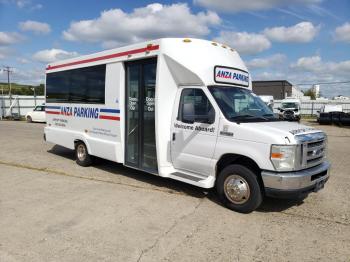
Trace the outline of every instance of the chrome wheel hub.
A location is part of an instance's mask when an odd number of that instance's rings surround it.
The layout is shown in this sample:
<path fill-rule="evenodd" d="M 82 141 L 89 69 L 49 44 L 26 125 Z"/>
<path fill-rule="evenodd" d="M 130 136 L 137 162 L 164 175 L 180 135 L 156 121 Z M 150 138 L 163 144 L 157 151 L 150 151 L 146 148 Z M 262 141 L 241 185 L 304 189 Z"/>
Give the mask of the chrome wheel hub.
<path fill-rule="evenodd" d="M 250 194 L 250 189 L 248 184 L 246 180 L 242 177 L 238 175 L 234 174 L 227 177 L 224 184 L 224 191 L 226 196 L 232 203 L 237 204 L 242 204 L 249 200 Z"/>
<path fill-rule="evenodd" d="M 77 156 L 80 161 L 81 161 L 85 160 L 86 156 L 86 150 L 84 146 L 85 145 L 80 144 L 79 146 L 78 144 L 77 151 Z"/>

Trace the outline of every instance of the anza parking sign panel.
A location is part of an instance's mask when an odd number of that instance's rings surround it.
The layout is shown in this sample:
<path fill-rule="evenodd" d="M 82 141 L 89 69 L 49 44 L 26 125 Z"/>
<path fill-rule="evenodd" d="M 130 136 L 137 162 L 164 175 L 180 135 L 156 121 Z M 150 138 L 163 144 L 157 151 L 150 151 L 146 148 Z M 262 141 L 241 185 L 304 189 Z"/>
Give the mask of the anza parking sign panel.
<path fill-rule="evenodd" d="M 247 87 L 249 86 L 249 73 L 240 69 L 233 68 L 220 66 L 215 66 L 214 71 L 214 78 L 215 82 L 220 83 L 230 84 Z"/>

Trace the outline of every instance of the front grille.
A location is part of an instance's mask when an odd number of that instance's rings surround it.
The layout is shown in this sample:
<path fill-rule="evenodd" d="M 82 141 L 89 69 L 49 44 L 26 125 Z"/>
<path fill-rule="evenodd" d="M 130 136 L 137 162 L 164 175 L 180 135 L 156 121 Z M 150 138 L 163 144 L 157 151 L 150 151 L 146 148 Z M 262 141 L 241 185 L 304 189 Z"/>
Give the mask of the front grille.
<path fill-rule="evenodd" d="M 307 142 L 303 144 L 303 166 L 308 167 L 306 168 L 311 167 L 320 164 L 323 160 L 325 155 L 326 145 L 326 141 L 324 137 L 322 140 L 314 141 Z"/>
<path fill-rule="evenodd" d="M 301 144 L 301 168 L 309 168 L 317 165 L 323 162 L 326 152 L 326 135 L 322 132 L 318 132 L 316 133 L 307 134 L 301 135 L 297 135 L 296 138 Z"/>
<path fill-rule="evenodd" d="M 308 143 L 308 146 L 311 147 L 315 147 L 320 146 L 324 143 L 323 139 L 322 141 L 316 142 L 312 142 Z"/>
<path fill-rule="evenodd" d="M 294 112 L 292 111 L 285 111 L 284 113 L 284 117 L 287 119 L 293 118 L 294 116 Z"/>

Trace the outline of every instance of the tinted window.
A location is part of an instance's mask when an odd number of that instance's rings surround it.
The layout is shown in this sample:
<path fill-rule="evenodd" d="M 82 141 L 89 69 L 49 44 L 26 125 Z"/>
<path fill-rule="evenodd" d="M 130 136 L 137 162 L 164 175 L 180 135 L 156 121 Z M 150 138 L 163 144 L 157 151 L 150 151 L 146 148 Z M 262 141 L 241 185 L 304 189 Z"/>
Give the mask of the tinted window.
<path fill-rule="evenodd" d="M 184 122 L 194 122 L 213 123 L 213 117 L 215 114 L 214 110 L 203 90 L 199 89 L 184 89 L 181 94 L 180 105 L 179 109 L 178 120 Z"/>
<path fill-rule="evenodd" d="M 47 102 L 58 102 L 56 103 L 64 102 L 68 102 L 69 94 L 69 88 L 70 82 L 69 75 L 69 71 L 62 71 L 64 72 L 59 72 L 47 74 L 46 83 L 46 98 Z"/>
<path fill-rule="evenodd" d="M 46 98 L 47 102 L 54 102 L 58 103 L 62 102 L 77 103 L 88 103 L 105 104 L 105 83 L 106 65 L 99 65 L 97 66 L 89 67 L 47 74 L 46 87 Z"/>

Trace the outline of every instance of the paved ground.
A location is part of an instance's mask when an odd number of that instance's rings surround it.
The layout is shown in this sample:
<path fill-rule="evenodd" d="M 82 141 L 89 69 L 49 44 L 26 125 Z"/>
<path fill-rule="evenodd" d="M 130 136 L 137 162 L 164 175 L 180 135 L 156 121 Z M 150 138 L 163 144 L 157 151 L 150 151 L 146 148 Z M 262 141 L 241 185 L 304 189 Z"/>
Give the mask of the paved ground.
<path fill-rule="evenodd" d="M 329 156 L 333 164 L 332 176 L 325 189 L 316 194 L 312 194 L 302 202 L 267 199 L 259 210 L 247 215 L 239 214 L 226 209 L 219 204 L 213 192 L 205 192 L 195 187 L 128 169 L 111 162 L 100 160 L 95 167 L 83 168 L 75 164 L 72 151 L 56 146 L 44 143 L 42 137 L 44 125 L 19 122 L 0 122 L 0 261 L 183 261 L 350 261 L 350 129 L 327 126 L 321 127 L 329 134 Z"/>

